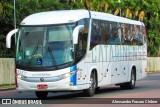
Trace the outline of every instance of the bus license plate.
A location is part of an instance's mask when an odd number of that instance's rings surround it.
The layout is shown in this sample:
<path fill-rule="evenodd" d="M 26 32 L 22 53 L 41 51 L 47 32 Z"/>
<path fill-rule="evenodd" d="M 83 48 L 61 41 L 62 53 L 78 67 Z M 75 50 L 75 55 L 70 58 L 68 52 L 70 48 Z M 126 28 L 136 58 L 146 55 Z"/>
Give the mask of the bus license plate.
<path fill-rule="evenodd" d="M 40 89 L 47 89 L 48 87 L 49 86 L 45 84 L 44 84 L 37 85 L 37 88 Z"/>

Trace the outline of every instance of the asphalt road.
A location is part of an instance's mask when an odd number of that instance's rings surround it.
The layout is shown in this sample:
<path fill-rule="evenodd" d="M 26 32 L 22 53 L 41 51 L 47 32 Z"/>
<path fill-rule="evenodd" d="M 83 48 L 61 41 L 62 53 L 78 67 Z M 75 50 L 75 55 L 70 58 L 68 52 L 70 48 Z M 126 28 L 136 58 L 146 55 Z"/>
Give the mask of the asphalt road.
<path fill-rule="evenodd" d="M 149 73 L 147 77 L 143 79 L 136 82 L 136 88 L 132 90 L 121 90 L 119 86 L 111 85 L 104 87 L 102 87 L 98 93 L 94 95 L 91 99 L 93 98 L 97 98 L 98 101 L 100 98 L 104 98 L 104 99 L 101 100 L 105 100 L 105 98 L 124 98 L 159 98 L 160 100 L 160 73 Z M 76 101 L 80 101 L 79 103 L 82 104 L 84 103 L 81 101 L 79 100 L 84 100 L 86 104 L 87 99 L 88 101 L 90 101 L 88 98 L 84 97 L 81 91 L 79 92 L 69 92 L 53 93 L 49 93 L 47 100 L 48 100 L 53 103 L 52 105 L 48 105 L 46 106 L 48 107 L 55 106 L 53 104 L 62 103 L 60 104 L 65 104 L 65 102 L 70 102 L 72 105 L 72 102 Z M 26 92 L 20 93 L 16 91 L 18 90 L 7 90 L 5 91 L 0 91 L 0 98 L 31 98 L 36 99 L 36 96 L 34 92 Z M 153 104 L 153 107 L 158 106 L 156 107 L 160 106 L 159 104 Z M 71 107 L 70 104 L 68 105 L 64 105 L 67 107 Z M 89 102 L 91 104 L 95 104 L 95 102 Z M 126 107 L 129 104 L 125 104 Z M 92 107 L 94 106 L 96 105 L 92 105 Z M 150 106 L 151 104 L 147 105 Z M 57 106 L 61 107 L 60 105 Z M 112 106 L 112 105 L 113 104 L 109 105 Z M 117 105 L 118 104 L 114 105 L 117 106 Z M 134 103 L 133 106 L 135 105 Z"/>

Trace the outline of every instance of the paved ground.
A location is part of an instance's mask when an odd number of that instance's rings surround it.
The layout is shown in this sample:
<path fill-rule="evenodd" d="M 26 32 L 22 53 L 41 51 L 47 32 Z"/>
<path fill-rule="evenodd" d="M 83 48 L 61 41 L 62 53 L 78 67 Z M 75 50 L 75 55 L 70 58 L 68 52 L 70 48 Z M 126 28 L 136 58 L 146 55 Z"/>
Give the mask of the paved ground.
<path fill-rule="evenodd" d="M 134 90 L 122 90 L 117 86 L 112 85 L 105 87 L 101 88 L 101 90 L 94 96 L 91 98 L 95 98 L 99 100 L 101 98 L 107 98 L 106 100 L 109 98 L 114 98 L 112 99 L 121 98 L 158 98 L 160 102 L 160 73 L 150 73 L 145 79 L 138 81 L 137 80 L 136 87 Z M 68 92 L 66 93 L 62 92 L 64 93 L 49 93 L 48 100 L 54 103 L 63 103 L 61 104 L 42 105 L 40 106 L 50 107 L 54 106 L 63 107 L 75 107 L 75 104 L 64 104 L 64 102 L 69 102 L 73 103 L 81 100 L 85 100 L 83 101 L 86 102 L 86 100 L 91 101 L 89 100 L 83 96 L 82 92 L 76 92 L 72 93 Z M 34 92 L 27 92 L 19 93 L 15 90 L 3 90 L 5 91 L 0 91 L 0 98 L 32 98 L 36 99 Z M 107 106 L 112 107 L 112 106 L 117 107 L 115 106 L 122 107 L 126 107 L 131 106 L 131 107 L 135 106 L 142 107 L 159 107 L 160 105 L 160 104 L 139 104 L 141 105 L 133 104 L 96 104 L 92 104 L 93 102 L 89 102 L 90 104 L 88 104 L 87 106 L 94 107 L 96 106 L 101 107 Z M 80 104 L 76 105 L 81 107 L 83 106 L 87 107 L 86 106 L 86 104 L 83 104 L 83 102 L 80 102 Z M 36 105 L 34 106 L 36 107 Z"/>

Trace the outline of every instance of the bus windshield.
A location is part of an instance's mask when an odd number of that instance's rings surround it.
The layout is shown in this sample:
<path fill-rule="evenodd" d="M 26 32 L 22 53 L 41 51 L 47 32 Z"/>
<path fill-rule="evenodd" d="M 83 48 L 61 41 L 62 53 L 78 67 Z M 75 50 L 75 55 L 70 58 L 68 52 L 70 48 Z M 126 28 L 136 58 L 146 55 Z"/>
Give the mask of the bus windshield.
<path fill-rule="evenodd" d="M 59 65 L 65 64 L 73 61 L 74 56 L 73 55 L 75 54 L 72 54 L 74 50 L 73 48 L 72 37 L 72 33 L 75 26 L 75 24 L 64 24 L 66 25 L 62 25 L 44 26 L 24 26 L 20 27 L 18 35 L 17 47 L 16 54 L 16 64 L 29 67 L 47 67 L 51 66 L 52 67 L 56 67 Z"/>

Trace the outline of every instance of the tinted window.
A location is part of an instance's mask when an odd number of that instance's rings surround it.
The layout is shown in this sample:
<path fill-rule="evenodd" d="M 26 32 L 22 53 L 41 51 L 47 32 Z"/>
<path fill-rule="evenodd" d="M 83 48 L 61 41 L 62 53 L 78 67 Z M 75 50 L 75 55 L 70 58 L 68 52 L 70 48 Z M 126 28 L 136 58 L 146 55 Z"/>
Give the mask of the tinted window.
<path fill-rule="evenodd" d="M 111 27 L 110 31 L 111 31 L 110 35 L 109 44 L 112 45 L 116 45 L 120 44 L 120 36 L 122 35 L 119 35 L 119 31 L 118 33 L 120 26 L 119 28 L 119 24 L 115 22 L 111 22 L 110 25 L 110 29 Z"/>
<path fill-rule="evenodd" d="M 91 37 L 91 41 L 90 46 L 91 49 L 95 46 L 99 44 L 100 43 L 99 39 L 100 41 L 100 37 L 97 36 L 100 36 L 98 34 L 98 32 L 99 34 L 98 29 L 100 29 L 98 24 L 98 20 L 93 20 L 92 23 Z"/>
<path fill-rule="evenodd" d="M 146 34 L 145 27 L 140 26 L 138 25 L 134 25 L 121 23 L 105 21 L 106 20 L 101 20 L 93 19 L 92 22 L 91 39 L 90 45 L 90 49 L 91 49 L 97 45 L 101 44 L 116 45 L 121 45 L 119 44 L 126 45 L 141 45 L 145 43 L 146 41 Z"/>
<path fill-rule="evenodd" d="M 145 27 L 137 25 L 124 24 L 120 24 L 123 26 L 121 32 L 122 30 L 122 44 L 127 45 L 143 45 L 146 41 L 146 32 L 145 34 L 146 30 L 145 32 Z"/>
<path fill-rule="evenodd" d="M 76 49 L 76 53 L 77 61 L 79 61 L 82 57 L 83 59 L 84 54 L 85 55 L 87 47 L 88 32 L 89 28 L 89 19 L 83 19 L 79 21 L 78 20 L 78 25 L 84 25 L 84 31 L 79 33 L 78 40 L 77 48 Z"/>

